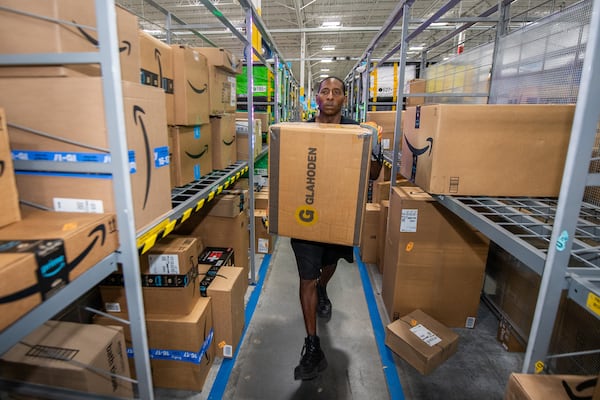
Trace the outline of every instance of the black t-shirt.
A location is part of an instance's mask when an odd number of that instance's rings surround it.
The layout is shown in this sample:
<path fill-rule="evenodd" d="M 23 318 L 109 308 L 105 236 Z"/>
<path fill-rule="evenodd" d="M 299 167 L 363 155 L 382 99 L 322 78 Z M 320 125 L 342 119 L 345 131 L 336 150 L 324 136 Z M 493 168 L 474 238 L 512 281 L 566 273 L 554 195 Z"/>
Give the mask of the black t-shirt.
<path fill-rule="evenodd" d="M 342 115 L 340 124 L 349 124 L 360 125 L 360 123 L 350 118 L 343 116 Z M 308 122 L 312 122 L 312 123 L 316 122 L 316 117 L 314 117 L 307 121 Z"/>

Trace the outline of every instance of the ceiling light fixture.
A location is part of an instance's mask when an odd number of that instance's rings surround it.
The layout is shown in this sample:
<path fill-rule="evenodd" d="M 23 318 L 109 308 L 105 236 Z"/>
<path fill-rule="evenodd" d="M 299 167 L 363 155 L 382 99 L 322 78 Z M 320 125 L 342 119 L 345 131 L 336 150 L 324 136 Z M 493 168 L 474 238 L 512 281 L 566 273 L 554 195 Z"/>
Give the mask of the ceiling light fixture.
<path fill-rule="evenodd" d="M 331 45 L 324 45 L 322 48 L 322 50 L 327 51 L 331 51 L 335 50 L 335 46 Z"/>
<path fill-rule="evenodd" d="M 321 59 L 321 62 L 324 63 L 330 63 L 334 61 L 331 59 Z"/>
<path fill-rule="evenodd" d="M 409 47 L 409 50 L 412 51 L 420 51 L 424 50 L 424 47 L 422 46 L 412 46 L 414 47 Z"/>
<path fill-rule="evenodd" d="M 321 26 L 324 27 L 330 28 L 339 27 L 340 25 L 340 21 L 324 21 Z"/>
<path fill-rule="evenodd" d="M 328 72 L 331 70 L 328 68 L 321 68 L 320 71 L 323 72 Z"/>

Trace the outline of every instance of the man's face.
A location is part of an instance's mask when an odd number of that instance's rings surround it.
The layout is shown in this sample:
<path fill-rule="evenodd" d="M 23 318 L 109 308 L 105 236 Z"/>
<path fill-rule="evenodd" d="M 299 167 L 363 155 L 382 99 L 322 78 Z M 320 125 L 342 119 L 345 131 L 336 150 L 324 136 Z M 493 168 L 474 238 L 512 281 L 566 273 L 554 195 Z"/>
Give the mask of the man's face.
<path fill-rule="evenodd" d="M 330 78 L 323 82 L 320 87 L 319 91 L 316 96 L 316 101 L 319 108 L 320 112 L 326 115 L 335 115 L 341 112 L 342 107 L 346 99 L 344 92 L 343 84 L 336 79 Z"/>

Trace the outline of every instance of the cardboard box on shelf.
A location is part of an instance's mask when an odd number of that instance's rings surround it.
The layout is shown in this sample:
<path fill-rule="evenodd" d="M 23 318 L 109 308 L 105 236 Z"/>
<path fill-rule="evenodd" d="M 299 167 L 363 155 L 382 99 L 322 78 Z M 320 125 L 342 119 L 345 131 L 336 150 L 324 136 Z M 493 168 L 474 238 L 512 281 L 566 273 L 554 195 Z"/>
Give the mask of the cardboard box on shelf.
<path fill-rule="evenodd" d="M 546 196 L 557 197 L 559 193 L 574 114 L 574 105 L 534 105 L 528 104 L 512 105 L 483 104 L 477 105 L 438 104 L 408 108 L 403 119 L 403 144 L 404 152 L 400 169 L 402 175 L 430 193 L 456 195 L 513 196 Z"/>
<path fill-rule="evenodd" d="M 391 321 L 417 308 L 422 310 L 447 326 L 473 328 L 479 305 L 489 241 L 457 216 L 419 188 L 401 187 L 394 187 L 390 205 L 385 247 L 382 296 Z"/>
<path fill-rule="evenodd" d="M 168 44 L 142 30 L 138 30 L 140 49 L 140 68 L 139 79 L 142 84 L 160 88 L 165 92 L 166 108 L 166 118 L 167 124 L 175 124 L 174 71 L 172 50 Z"/>
<path fill-rule="evenodd" d="M 413 79 L 408 81 L 406 85 L 406 93 L 411 93 L 415 94 L 426 93 L 426 79 Z M 421 96 L 406 96 L 406 107 L 421 105 L 425 104 L 425 97 Z"/>
<path fill-rule="evenodd" d="M 108 150 L 90 150 L 109 148 L 103 101 L 101 78 L 86 77 L 68 78 L 13 78 L 0 80 L 0 104 L 6 104 L 7 122 L 23 127 L 9 126 L 9 138 L 14 157 L 23 160 L 45 160 L 55 162 L 94 162 L 104 164 L 110 161 Z M 168 146 L 164 92 L 159 89 L 131 82 L 122 81 L 127 146 L 129 151 L 131 187 L 133 199 L 135 225 L 137 230 L 141 230 L 171 210 L 171 195 Z M 109 174 L 89 174 L 19 171 L 16 178 L 20 199 L 57 211 L 88 212 L 116 212 L 112 178 Z M 47 133 L 47 138 L 32 133 L 29 129 Z"/>
<path fill-rule="evenodd" d="M 371 131 L 354 125 L 291 123 L 283 123 L 270 126 L 269 171 L 269 229 L 271 233 L 302 239 L 345 245 L 359 245 L 364 206 L 366 202 L 371 143 Z"/>
<path fill-rule="evenodd" d="M 373 203 L 366 203 L 365 214 L 362 229 L 360 244 L 360 253 L 362 261 L 365 263 L 375 264 L 377 260 L 378 227 L 379 223 L 380 205 Z"/>
<path fill-rule="evenodd" d="M 196 391 L 201 391 L 214 360 L 215 352 L 213 321 L 211 299 L 207 297 L 199 297 L 191 312 L 187 315 L 146 314 L 146 324 L 153 385 L 157 387 Z M 132 338 L 129 327 L 125 326 L 111 318 L 97 315 L 94 319 L 94 324 L 107 325 L 119 325 L 124 327 L 124 332 L 127 343 L 131 343 Z M 130 368 L 133 376 L 135 372 L 133 366 L 134 358 L 129 358 Z M 125 313 L 115 314 L 122 319 L 128 320 L 129 316 Z"/>
<path fill-rule="evenodd" d="M 407 362 L 423 375 L 429 374 L 457 351 L 459 336 L 450 329 L 420 310 L 415 310 L 386 326 L 385 344 L 395 353 Z"/>
<path fill-rule="evenodd" d="M 256 112 L 255 110 L 254 114 L 254 118 L 259 120 L 261 121 L 260 125 L 262 134 L 263 133 L 267 133 L 268 131 L 269 126 L 271 125 L 270 121 L 270 117 L 268 113 L 266 112 Z M 234 114 L 237 119 L 243 119 L 247 120 L 248 118 L 248 113 L 246 112 L 242 112 L 238 111 Z"/>
<path fill-rule="evenodd" d="M 505 318 L 501 318 L 499 321 L 497 333 L 497 339 L 501 344 L 504 349 L 509 352 L 526 352 L 526 339 L 521 338 L 515 330 L 511 325 Z"/>
<path fill-rule="evenodd" d="M 269 191 L 267 186 L 260 191 L 255 191 L 254 194 L 255 205 L 255 209 L 262 209 L 266 210 L 268 209 Z"/>
<path fill-rule="evenodd" d="M 237 153 L 237 146 L 236 135 L 235 118 L 234 114 L 229 113 L 218 116 L 214 116 L 210 118 L 212 131 L 212 147 L 213 169 L 218 170 L 224 169 L 238 160 Z"/>
<path fill-rule="evenodd" d="M 140 257 L 140 271 L 142 275 L 142 291 L 145 313 L 156 314 L 186 315 L 191 311 L 200 295 L 198 288 L 198 261 L 199 252 L 196 238 L 188 236 L 174 236 L 166 236 L 158 242 L 145 254 Z M 128 312 L 122 270 L 120 269 L 117 273 L 112 274 L 102 282 L 99 288 L 102 301 L 107 312 Z"/>
<path fill-rule="evenodd" d="M 37 1 L 5 0 L 1 3 L 5 7 L 0 13 L 0 35 L 3 39 L 0 44 L 0 54 L 60 53 L 79 52 L 97 52 L 98 32 L 91 27 L 97 27 L 94 2 L 75 0 L 61 0 Z M 115 7 L 117 28 L 119 55 L 119 62 L 121 69 L 121 79 L 138 83 L 140 79 L 139 71 L 140 67 L 137 17 L 120 7 Z M 100 76 L 101 72 L 98 64 L 72 64 L 59 66 L 0 67 L 0 77 L 34 76 L 42 77 L 59 76 Z M 43 16 L 48 18 L 34 18 L 26 13 Z M 76 24 L 61 23 L 56 21 L 68 21 Z"/>
<path fill-rule="evenodd" d="M 246 208 L 247 200 L 247 191 L 245 190 L 237 194 L 223 194 L 215 198 L 210 207 L 208 214 L 212 216 L 233 218 Z"/>
<path fill-rule="evenodd" d="M 378 239 L 377 244 L 377 267 L 379 272 L 383 274 L 384 265 L 384 261 L 386 238 L 387 224 L 389 209 L 389 200 L 382 200 L 380 204 L 380 210 L 378 222 L 378 231 L 377 235 Z"/>
<path fill-rule="evenodd" d="M 111 214 L 60 213 L 24 208 L 22 212 L 22 220 L 0 228 L 0 242 L 2 249 L 0 253 L 0 311 L 0 330 L 5 328 L 102 260 L 118 248 L 118 235 L 115 216 Z M 47 271 L 41 275 L 39 271 Z"/>
<path fill-rule="evenodd" d="M 221 268 L 218 273 L 209 285 L 207 289 L 207 294 L 211 299 L 213 317 L 214 333 L 214 341 L 216 345 L 218 355 L 225 358 L 231 358 L 235 352 L 239 344 L 245 323 L 244 304 L 244 298 L 247 286 L 247 275 L 244 275 L 244 268 L 232 267 Z"/>
<path fill-rule="evenodd" d="M 236 119 L 236 130 L 237 152 L 237 160 L 249 160 L 249 146 L 248 139 L 249 135 L 248 120 Z M 260 120 L 255 120 L 255 124 L 253 128 L 253 141 L 254 159 L 256 159 L 262 150 L 262 142 L 261 135 Z"/>
<path fill-rule="evenodd" d="M 187 126 L 170 126 L 169 130 L 172 146 L 172 152 L 171 167 L 175 172 L 175 181 L 172 186 L 182 186 L 199 179 L 211 172 L 213 166 L 211 146 L 212 146 L 212 130 L 210 124 Z"/>
<path fill-rule="evenodd" d="M 130 372 L 125 345 L 125 341 L 122 328 L 114 326 L 102 326 L 59 321 L 47 321 L 2 355 L 0 359 L 0 376 L 6 379 L 24 381 L 34 384 L 46 385 L 65 388 L 82 392 L 118 398 L 130 398 L 134 396 L 132 383 L 114 376 L 98 373 L 97 370 L 106 371 L 124 377 L 130 377 Z"/>
<path fill-rule="evenodd" d="M 235 258 L 235 254 L 233 248 L 227 247 L 206 247 L 199 256 L 198 259 L 199 264 L 198 267 L 199 274 L 201 279 L 206 276 L 212 268 L 212 275 L 216 274 L 221 267 L 234 266 Z"/>
<path fill-rule="evenodd" d="M 235 266 L 244 268 L 247 272 L 249 267 L 249 229 L 248 231 L 249 218 L 247 212 L 243 211 L 233 218 L 227 217 L 219 217 L 199 214 L 193 215 L 176 230 L 179 234 L 196 236 L 201 238 L 206 247 L 210 247 L 233 248 L 235 259 Z"/>
<path fill-rule="evenodd" d="M 554 400 L 589 399 L 597 400 L 594 396 L 594 382 L 597 382 L 599 376 L 559 375 L 527 374 L 511 373 L 503 400 L 543 400 L 550 399 Z M 597 383 L 595 387 L 599 387 Z"/>
<path fill-rule="evenodd" d="M 198 125 L 210 123 L 209 114 L 209 75 L 208 62 L 205 56 L 198 52 L 196 48 L 180 45 L 172 45 L 171 50 L 173 54 L 174 78 L 174 91 L 175 111 L 174 124 L 179 125 Z"/>
<path fill-rule="evenodd" d="M 371 111 L 367 113 L 366 121 L 374 122 L 383 128 L 381 142 L 383 150 L 391 150 L 394 146 L 394 136 L 397 112 L 398 111 Z M 400 140 L 398 150 L 402 150 L 402 140 Z M 404 117 L 405 110 L 402 110 L 402 120 Z M 401 137 L 401 132 L 398 133 Z"/>
<path fill-rule="evenodd" d="M 232 113 L 236 111 L 236 102 L 237 98 L 236 87 L 236 76 L 242 72 L 242 61 L 226 49 L 218 48 L 200 47 L 195 49 L 207 58 L 209 70 L 209 88 L 210 102 L 209 111 L 210 115 L 220 115 L 224 113 Z"/>
<path fill-rule="evenodd" d="M 268 210 L 264 209 L 255 209 L 254 215 L 255 217 L 255 252 L 265 254 L 270 254 L 273 252 L 276 236 L 268 231 Z"/>
<path fill-rule="evenodd" d="M 4 109 L 0 107 L 0 191 L 3 195 L 0 199 L 0 209 L 3 211 L 0 214 L 0 227 L 21 220 L 19 205 L 19 201 L 10 146 L 9 144 L 8 131 L 6 123 L 6 118 Z"/>

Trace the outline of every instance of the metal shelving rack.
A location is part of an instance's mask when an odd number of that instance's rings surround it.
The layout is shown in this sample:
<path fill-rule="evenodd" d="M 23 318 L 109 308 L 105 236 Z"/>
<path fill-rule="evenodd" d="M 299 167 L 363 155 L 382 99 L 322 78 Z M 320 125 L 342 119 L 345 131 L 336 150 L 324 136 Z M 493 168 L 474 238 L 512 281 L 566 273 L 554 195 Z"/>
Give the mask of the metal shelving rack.
<path fill-rule="evenodd" d="M 141 289 L 141 281 L 135 227 L 133 217 L 133 205 L 129 172 L 122 94 L 115 7 L 114 1 L 95 0 L 98 40 L 101 45 L 98 52 L 7 55 L 0 56 L 0 64 L 17 66 L 75 64 L 99 64 L 101 68 L 104 99 L 105 116 L 111 157 L 111 162 L 97 168 L 102 172 L 111 174 L 115 196 L 116 210 L 120 241 L 120 250 L 92 268 L 81 277 L 70 283 L 54 296 L 0 334 L 0 348 L 3 352 L 95 285 L 115 269 L 118 262 L 128 267 L 123 269 L 128 307 L 130 314 L 130 326 L 134 353 L 140 355 L 135 360 L 138 393 L 141 398 L 152 399 L 153 394 L 144 311 Z M 31 161 L 30 168 L 42 168 L 60 171 L 78 169 L 85 172 L 85 166 L 68 164 L 38 165 Z"/>
<path fill-rule="evenodd" d="M 516 257 L 531 269 L 541 276 L 541 283 L 522 371 L 526 373 L 540 372 L 544 369 L 562 290 L 566 290 L 570 298 L 596 317 L 600 319 L 600 208 L 582 201 L 585 188 L 591 186 L 600 186 L 600 174 L 589 173 L 590 161 L 600 115 L 600 99 L 593 94 L 599 91 L 600 69 L 600 2 L 594 1 L 584 62 L 569 146 L 560 193 L 558 199 L 538 198 L 444 196 L 434 195 L 437 200 Z M 409 36 L 405 28 L 408 24 L 407 14 L 413 1 L 406 0 L 397 7 L 365 53 L 363 58 L 368 60 L 370 53 L 380 38 L 403 16 L 402 38 L 399 45 L 383 59 L 400 50 L 400 65 L 405 65 L 407 46 L 411 38 L 435 20 L 430 19 Z M 399 147 L 403 90 L 399 87 L 394 143 L 394 150 Z M 391 151 L 385 154 L 385 162 L 392 168 L 392 176 L 396 176 L 400 158 L 400 152 Z M 510 1 L 500 2 L 501 28 Z M 440 10 L 444 12 L 455 3 L 451 0 Z M 399 82 L 403 82 L 403 68 L 400 68 Z M 368 85 L 363 85 L 363 91 L 368 89 Z M 505 30 L 498 28 L 498 35 Z"/>

